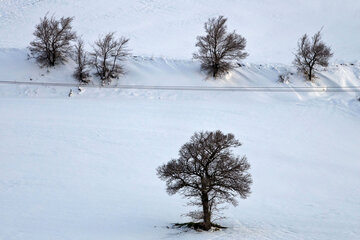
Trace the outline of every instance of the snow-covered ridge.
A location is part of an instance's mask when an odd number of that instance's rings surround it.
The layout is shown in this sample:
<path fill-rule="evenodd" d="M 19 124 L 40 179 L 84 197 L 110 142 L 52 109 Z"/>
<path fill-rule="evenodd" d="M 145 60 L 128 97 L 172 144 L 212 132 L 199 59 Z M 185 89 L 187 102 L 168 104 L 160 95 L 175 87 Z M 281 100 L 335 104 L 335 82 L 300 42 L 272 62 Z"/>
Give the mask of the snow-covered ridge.
<path fill-rule="evenodd" d="M 209 79 L 200 71 L 200 66 L 198 62 L 190 60 L 184 60 L 138 56 L 133 56 L 128 58 L 125 64 L 127 73 L 119 79 L 113 81 L 112 86 L 170 86 L 201 87 L 234 87 L 257 88 L 288 88 L 292 89 L 297 98 L 302 100 L 311 97 L 328 97 L 336 95 L 327 89 L 333 89 L 346 92 L 340 94 L 340 97 L 355 98 L 360 90 L 360 62 L 345 64 L 333 64 L 319 73 L 319 77 L 313 82 L 305 81 L 303 77 L 297 74 L 296 69 L 292 66 L 281 64 L 254 64 L 248 63 L 242 64 L 225 77 L 217 80 Z M 6 81 L 38 83 L 54 83 L 77 84 L 77 81 L 73 78 L 74 63 L 70 60 L 67 64 L 58 66 L 54 68 L 40 68 L 36 62 L 32 59 L 28 59 L 27 50 L 13 49 L 0 49 L 0 64 L 1 81 Z M 0 96 L 26 96 L 25 92 L 30 92 L 35 88 L 40 88 L 39 97 L 56 96 L 56 91 L 61 91 L 61 86 L 48 88 L 44 87 L 23 85 L 20 87 L 3 84 L 0 88 Z M 304 92 L 297 89 L 299 88 L 311 88 L 324 89 L 320 92 Z M 289 77 L 288 82 L 284 83 L 279 83 L 279 76 L 287 73 Z M 92 77 L 92 81 L 89 86 L 99 86 L 99 81 L 96 77 Z M 98 88 L 95 92 L 102 92 Z M 59 96 L 64 96 L 61 92 Z M 110 97 L 114 94 L 110 92 Z M 339 93 L 335 96 L 339 97 Z"/>
<path fill-rule="evenodd" d="M 360 9 L 360 2 L 356 0 L 291 0 L 287 1 L 269 0 L 229 0 L 223 1 L 209 0 L 104 0 L 0 0 L 0 48 L 25 48 L 33 38 L 34 27 L 46 13 L 53 14 L 57 16 L 75 16 L 74 29 L 82 36 L 88 44 L 93 43 L 100 35 L 112 31 L 130 38 L 130 48 L 138 55 L 151 55 L 180 58 L 189 58 L 195 50 L 196 36 L 203 34 L 203 24 L 208 18 L 220 15 L 227 17 L 229 30 L 234 29 L 248 40 L 247 50 L 250 54 L 248 61 L 253 62 L 277 62 L 290 64 L 293 59 L 293 54 L 299 37 L 305 33 L 312 35 L 323 26 L 323 40 L 332 47 L 335 53 L 334 60 L 343 60 L 348 62 L 359 59 L 360 46 L 358 42 L 360 35 L 359 29 Z"/>

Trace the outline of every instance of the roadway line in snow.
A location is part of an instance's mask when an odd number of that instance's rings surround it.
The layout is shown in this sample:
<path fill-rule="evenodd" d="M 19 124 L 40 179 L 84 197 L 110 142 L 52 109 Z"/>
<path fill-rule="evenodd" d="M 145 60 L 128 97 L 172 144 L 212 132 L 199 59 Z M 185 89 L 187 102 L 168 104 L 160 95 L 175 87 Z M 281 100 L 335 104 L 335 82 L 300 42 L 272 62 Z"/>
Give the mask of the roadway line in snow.
<path fill-rule="evenodd" d="M 217 87 L 195 86 L 166 86 L 144 85 L 124 85 L 108 86 L 90 85 L 86 85 L 67 83 L 60 83 L 38 82 L 30 82 L 8 81 L 0 81 L 0 84 L 23 85 L 46 86 L 72 87 L 94 88 L 115 89 L 123 89 L 146 90 L 170 90 L 193 91 L 227 91 L 250 92 L 360 92 L 360 86 L 346 87 Z"/>

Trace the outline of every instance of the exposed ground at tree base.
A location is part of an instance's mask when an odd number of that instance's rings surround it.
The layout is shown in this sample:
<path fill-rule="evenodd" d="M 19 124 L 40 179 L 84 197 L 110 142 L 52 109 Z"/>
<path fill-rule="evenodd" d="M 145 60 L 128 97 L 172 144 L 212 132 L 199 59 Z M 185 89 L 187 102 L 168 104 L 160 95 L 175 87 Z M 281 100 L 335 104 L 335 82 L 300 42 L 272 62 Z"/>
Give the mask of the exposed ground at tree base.
<path fill-rule="evenodd" d="M 192 229 L 198 231 L 206 231 L 205 226 L 204 228 L 204 223 L 200 222 L 189 222 L 185 223 L 177 223 L 173 224 L 173 227 L 178 228 Z M 213 231 L 217 231 L 221 229 L 226 229 L 227 227 L 222 226 L 218 224 L 212 223 L 211 226 L 212 228 L 209 230 Z"/>

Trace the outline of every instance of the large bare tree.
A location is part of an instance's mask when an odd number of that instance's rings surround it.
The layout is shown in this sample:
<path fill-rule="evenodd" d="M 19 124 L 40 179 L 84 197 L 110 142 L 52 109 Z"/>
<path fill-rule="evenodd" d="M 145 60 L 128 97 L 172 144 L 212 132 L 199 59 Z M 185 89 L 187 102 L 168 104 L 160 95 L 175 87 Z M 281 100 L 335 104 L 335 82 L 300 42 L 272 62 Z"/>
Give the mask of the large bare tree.
<path fill-rule="evenodd" d="M 224 74 L 231 70 L 234 66 L 233 62 L 236 60 L 240 60 L 245 58 L 249 55 L 244 50 L 246 46 L 246 39 L 240 35 L 235 33 L 235 31 L 227 34 L 227 28 L 226 24 L 227 18 L 220 16 L 217 18 L 212 18 L 207 21 L 204 26 L 206 34 L 205 36 L 198 36 L 197 39 L 196 47 L 198 47 L 198 52 L 193 55 L 194 59 L 200 60 L 202 70 L 206 71 L 209 75 L 215 78 Z"/>
<path fill-rule="evenodd" d="M 88 83 L 90 74 L 89 73 L 89 63 L 90 65 L 88 54 L 85 49 L 85 45 L 83 40 L 79 37 L 74 47 L 74 51 L 73 58 L 76 64 L 75 72 L 74 73 L 74 77 L 82 83 Z"/>
<path fill-rule="evenodd" d="M 124 67 L 120 62 L 124 60 L 125 57 L 129 55 L 129 50 L 127 49 L 127 45 L 130 39 L 122 37 L 116 40 L 113 32 L 105 35 L 104 37 L 100 38 L 96 41 L 91 54 L 92 56 L 92 65 L 95 67 L 97 75 L 99 76 L 104 83 L 110 83 L 112 78 L 116 78 L 120 75 L 124 73 Z"/>
<path fill-rule="evenodd" d="M 321 39 L 321 31 L 318 31 L 310 40 L 307 34 L 304 34 L 300 39 L 298 43 L 298 47 L 297 51 L 295 55 L 294 65 L 297 67 L 298 71 L 306 75 L 307 79 L 311 81 L 315 78 L 320 66 L 324 67 L 328 67 L 329 60 L 333 55 L 331 48 L 324 43 Z"/>
<path fill-rule="evenodd" d="M 57 64 L 66 62 L 71 55 L 72 47 L 71 43 L 76 39 L 76 35 L 72 28 L 71 24 L 74 18 L 72 17 L 62 17 L 59 19 L 55 19 L 54 15 L 50 18 L 46 15 L 45 17 L 40 19 L 40 23 L 36 27 L 35 32 L 32 34 L 35 36 L 35 40 L 30 43 L 29 49 L 31 54 L 38 62 L 44 66 L 54 66 Z"/>
<path fill-rule="evenodd" d="M 237 196 L 243 198 L 247 198 L 250 193 L 250 186 L 252 182 L 251 176 L 247 171 L 250 166 L 245 156 L 241 157 L 236 156 L 232 153 L 232 149 L 241 146 L 241 143 L 235 138 L 233 134 L 223 134 L 220 130 L 212 132 L 198 132 L 193 135 L 190 141 L 182 146 L 179 152 L 179 158 L 174 159 L 158 168 L 157 173 L 160 178 L 166 182 L 168 194 L 179 193 L 192 200 L 188 204 L 200 207 L 200 211 L 189 212 L 189 215 L 195 219 L 203 221 L 201 225 L 204 230 L 209 230 L 213 224 L 212 220 L 215 212 L 219 210 L 218 205 L 225 203 L 237 204 Z"/>

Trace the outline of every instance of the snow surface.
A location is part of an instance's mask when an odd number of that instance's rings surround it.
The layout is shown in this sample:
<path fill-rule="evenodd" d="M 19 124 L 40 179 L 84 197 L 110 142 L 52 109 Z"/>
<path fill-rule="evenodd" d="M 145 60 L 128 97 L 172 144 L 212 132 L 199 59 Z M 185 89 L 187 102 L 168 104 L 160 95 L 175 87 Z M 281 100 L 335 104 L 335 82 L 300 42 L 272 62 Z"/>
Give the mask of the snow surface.
<path fill-rule="evenodd" d="M 86 98 L 2 98 L 0 102 L 1 125 L 0 150 L 1 159 L 0 198 L 0 239 L 200 239 L 357 239 L 360 233 L 359 154 L 358 140 L 360 111 L 353 112 L 324 101 L 313 103 L 257 100 L 253 93 L 237 93 L 213 94 L 196 92 L 183 94 L 172 99 L 156 99 L 136 97 Z M 166 196 L 164 183 L 159 181 L 155 174 L 155 168 L 176 155 L 179 148 L 195 131 L 216 129 L 234 133 L 244 144 L 237 153 L 246 154 L 252 166 L 251 172 L 254 180 L 253 194 L 236 208 L 230 207 L 221 223 L 231 228 L 215 233 L 184 232 L 165 228 L 172 223 L 188 220 L 179 216 L 189 210 L 184 206 L 186 201 L 177 196 Z"/>
<path fill-rule="evenodd" d="M 324 40 L 332 47 L 335 53 L 334 59 L 348 61 L 358 60 L 360 32 L 360 1 L 354 0 L 243 0 L 109 0 L 0 0 L 0 47 L 7 48 L 25 48 L 32 39 L 32 33 L 40 18 L 47 13 L 59 16 L 75 16 L 74 26 L 78 33 L 84 37 L 89 45 L 102 34 L 115 30 L 119 35 L 130 37 L 130 46 L 136 55 L 156 56 L 172 58 L 190 59 L 195 49 L 196 36 L 203 33 L 203 24 L 208 18 L 220 15 L 228 17 L 229 30 L 235 29 L 248 40 L 249 62 L 288 63 L 292 62 L 298 39 L 305 33 L 312 35 L 323 27 Z"/>
<path fill-rule="evenodd" d="M 0 240 L 35 239 L 233 239 L 358 239 L 360 226 L 359 132 L 360 102 L 356 100 L 358 93 L 348 92 L 321 92 L 313 93 L 296 91 L 284 93 L 258 92 L 220 92 L 107 89 L 84 87 L 81 93 L 73 86 L 74 96 L 68 97 L 70 87 L 16 85 L 0 84 L 0 157 Z M 236 208 L 231 207 L 225 213 L 226 219 L 219 222 L 231 228 L 215 233 L 184 232 L 167 228 L 171 223 L 188 221 L 182 214 L 189 210 L 181 196 L 166 196 L 164 183 L 158 180 L 155 174 L 156 167 L 176 156 L 179 148 L 196 130 L 217 130 L 234 133 L 244 144 L 237 153 L 247 155 L 252 166 L 251 172 L 254 180 L 253 193 Z M 217 81 L 207 80 L 200 72 L 197 62 L 158 58 L 128 59 L 127 66 L 128 74 L 113 84 L 209 86 L 276 86 L 280 87 L 313 86 L 359 86 L 359 65 L 333 65 L 312 84 L 305 82 L 295 74 L 287 85 L 276 82 L 279 74 L 294 69 L 284 65 L 263 65 L 249 64 L 235 70 L 228 78 Z M 26 60 L 26 51 L 9 49 L 0 51 L 2 64 L 0 70 L 5 79 L 17 81 L 54 82 L 75 83 L 71 76 L 73 67 L 72 63 L 49 70 L 38 68 L 34 62 Z"/>
<path fill-rule="evenodd" d="M 0 81 L 67 83 L 76 83 L 72 76 L 74 62 L 51 69 L 39 68 L 33 60 L 27 60 L 27 52 L 24 48 L 32 38 L 33 26 L 46 11 L 76 16 L 76 27 L 91 41 L 101 32 L 113 29 L 131 37 L 136 57 L 129 58 L 126 63 L 127 75 L 113 83 L 113 87 L 127 85 L 191 86 L 204 87 L 270 87 L 291 88 L 291 92 L 249 92 L 113 89 L 98 88 L 96 78 L 92 79 L 91 87 L 84 87 L 80 93 L 76 87 L 0 84 L 0 240 L 184 239 L 194 240 L 217 239 L 276 239 L 357 240 L 360 235 L 360 152 L 359 143 L 360 93 L 326 91 L 332 87 L 337 87 L 341 90 L 360 86 L 360 63 L 356 61 L 344 64 L 334 63 L 322 71 L 314 83 L 305 82 L 287 62 L 289 52 L 299 35 L 308 29 L 315 32 L 320 26 L 309 25 L 309 20 L 299 21 L 312 2 L 315 6 L 305 15 L 312 19 L 321 18 L 325 23 L 324 35 L 336 46 L 337 57 L 346 60 L 358 59 L 354 42 L 358 32 L 348 30 L 357 25 L 359 1 L 287 1 L 227 1 L 228 5 L 218 1 L 167 1 L 163 0 L 111 1 L 110 9 L 103 1 L 36 0 L 0 0 Z M 180 195 L 168 196 L 165 191 L 165 184 L 156 177 L 155 168 L 176 156 L 179 149 L 196 130 L 217 130 L 233 133 L 244 144 L 235 153 L 248 156 L 254 181 L 251 197 L 241 201 L 238 207 L 231 207 L 223 213 L 227 218 L 218 222 L 229 229 L 212 233 L 189 231 L 168 228 L 171 223 L 189 221 L 180 215 L 190 210 Z M 254 61 L 283 61 L 285 64 L 258 64 L 246 62 L 223 79 L 216 81 L 206 78 L 200 71 L 199 63 L 190 60 L 194 39 L 206 18 L 221 13 L 227 14 L 231 26 L 244 22 L 244 34 L 249 38 L 249 49 Z M 289 84 L 278 83 L 279 74 L 292 73 Z M 297 87 L 322 87 L 323 92 L 300 92 Z M 273 42 L 260 39 L 274 37 Z M 70 88 L 74 94 L 68 98 Z"/>

